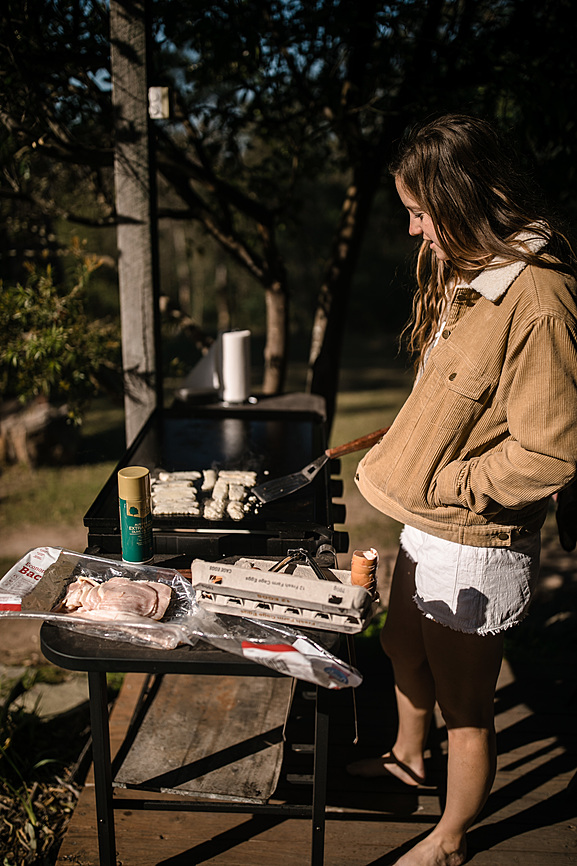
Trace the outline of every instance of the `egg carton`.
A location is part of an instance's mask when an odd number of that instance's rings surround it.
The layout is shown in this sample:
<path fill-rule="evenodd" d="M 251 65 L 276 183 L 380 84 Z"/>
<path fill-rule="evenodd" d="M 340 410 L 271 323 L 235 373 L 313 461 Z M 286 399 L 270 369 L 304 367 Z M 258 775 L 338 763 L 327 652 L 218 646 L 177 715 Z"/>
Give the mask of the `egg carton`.
<path fill-rule="evenodd" d="M 287 563 L 287 571 L 271 570 L 279 567 L 278 561 L 241 559 L 234 564 L 207 562 L 196 558 L 191 564 L 191 577 L 199 605 L 206 609 L 217 613 L 281 623 L 286 625 L 348 633 L 360 632 L 366 627 L 373 613 L 373 597 L 365 588 L 351 584 L 350 571 L 316 566 L 295 562 L 293 556 L 279 564 Z"/>

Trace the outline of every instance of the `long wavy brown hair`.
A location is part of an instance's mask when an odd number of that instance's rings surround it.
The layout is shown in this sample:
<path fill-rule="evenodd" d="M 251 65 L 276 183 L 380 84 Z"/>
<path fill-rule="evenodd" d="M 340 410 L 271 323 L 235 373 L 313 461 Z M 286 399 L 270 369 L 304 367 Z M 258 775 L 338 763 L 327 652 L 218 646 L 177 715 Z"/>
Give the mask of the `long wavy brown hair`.
<path fill-rule="evenodd" d="M 433 221 L 439 242 L 449 260 L 440 262 L 424 241 L 418 254 L 416 272 L 418 287 L 414 297 L 412 316 L 404 332 L 409 350 L 415 357 L 418 369 L 434 336 L 447 295 L 447 286 L 456 279 L 470 279 L 484 269 L 499 267 L 520 260 L 537 267 L 557 269 L 574 275 L 577 269 L 574 255 L 566 238 L 550 224 L 531 181 L 519 171 L 518 161 L 494 128 L 484 120 L 453 113 L 411 129 L 402 142 L 390 171 Z M 528 230 L 535 237 L 543 237 L 544 244 L 538 252 L 533 252 L 518 236 Z"/>

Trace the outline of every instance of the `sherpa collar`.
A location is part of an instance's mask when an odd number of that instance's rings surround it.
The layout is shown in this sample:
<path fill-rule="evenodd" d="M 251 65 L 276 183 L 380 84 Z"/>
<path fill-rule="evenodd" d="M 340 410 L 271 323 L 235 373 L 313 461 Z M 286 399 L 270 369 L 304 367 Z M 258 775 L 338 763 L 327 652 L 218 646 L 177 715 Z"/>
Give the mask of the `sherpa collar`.
<path fill-rule="evenodd" d="M 505 293 L 526 266 L 526 262 L 521 260 L 498 267 L 494 267 L 484 270 L 468 284 L 470 288 L 479 293 L 492 302 L 499 300 Z M 532 252 L 536 253 L 546 245 L 547 239 L 527 231 L 519 234 L 518 240 L 529 248 Z M 493 259 L 493 265 L 498 265 L 501 260 L 498 256 Z"/>

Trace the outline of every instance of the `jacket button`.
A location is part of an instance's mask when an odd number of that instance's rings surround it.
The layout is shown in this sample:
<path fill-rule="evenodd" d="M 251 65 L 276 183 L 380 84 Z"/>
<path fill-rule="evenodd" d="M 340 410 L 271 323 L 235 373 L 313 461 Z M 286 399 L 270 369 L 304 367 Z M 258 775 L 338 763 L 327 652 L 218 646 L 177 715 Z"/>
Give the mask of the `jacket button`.
<path fill-rule="evenodd" d="M 452 381 L 456 378 L 457 374 L 456 372 L 452 372 L 448 377 L 450 381 Z"/>
<path fill-rule="evenodd" d="M 508 533 L 504 532 L 500 532 L 498 535 L 499 540 L 505 541 L 508 540 L 509 537 Z"/>
<path fill-rule="evenodd" d="M 443 339 L 448 339 L 448 338 L 450 335 L 450 330 L 446 329 L 442 332 L 442 334 L 441 335 Z"/>

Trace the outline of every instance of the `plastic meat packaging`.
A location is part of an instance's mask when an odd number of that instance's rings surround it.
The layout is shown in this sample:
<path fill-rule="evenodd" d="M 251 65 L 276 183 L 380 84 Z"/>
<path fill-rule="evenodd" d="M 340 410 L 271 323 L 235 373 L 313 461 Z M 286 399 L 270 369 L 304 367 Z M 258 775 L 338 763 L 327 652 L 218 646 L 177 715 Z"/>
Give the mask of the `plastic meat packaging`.
<path fill-rule="evenodd" d="M 140 645 L 171 649 L 181 644 L 194 644 L 198 639 L 194 626 L 194 593 L 189 582 L 177 571 L 149 565 L 135 565 L 52 547 L 40 547 L 30 551 L 10 569 L 0 581 L 0 615 L 34 618 L 57 623 L 61 626 L 96 636 L 129 641 Z M 90 612 L 65 612 L 62 607 L 70 588 L 83 582 L 87 587 L 102 586 L 114 578 L 151 584 L 161 584 L 169 589 L 170 600 L 161 621 L 142 616 L 119 611 L 108 619 L 92 619 Z"/>
<path fill-rule="evenodd" d="M 148 565 L 136 565 L 52 547 L 32 549 L 0 579 L 0 617 L 27 617 L 55 623 L 64 627 L 98 637 L 124 641 L 153 648 L 173 649 L 180 645 L 193 645 L 200 639 L 220 649 L 246 658 L 286 675 L 331 689 L 339 689 L 359 686 L 363 679 L 358 670 L 340 659 L 332 651 L 338 644 L 338 636 L 328 633 L 321 634 L 282 624 L 226 615 L 204 609 L 198 605 L 193 585 L 179 571 Z M 100 585 L 118 577 L 163 584 L 171 588 L 171 598 L 165 613 L 160 622 L 139 616 L 137 622 L 129 616 L 111 621 L 91 620 L 75 613 L 62 612 L 62 604 L 70 587 L 82 579 Z"/>

